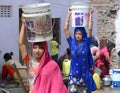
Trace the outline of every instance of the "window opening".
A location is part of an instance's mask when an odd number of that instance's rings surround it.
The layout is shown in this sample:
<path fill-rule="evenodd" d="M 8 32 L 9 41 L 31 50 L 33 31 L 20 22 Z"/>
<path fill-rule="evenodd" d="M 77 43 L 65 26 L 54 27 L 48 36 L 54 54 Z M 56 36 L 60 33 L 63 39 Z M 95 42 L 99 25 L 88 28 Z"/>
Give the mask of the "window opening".
<path fill-rule="evenodd" d="M 8 5 L 0 5 L 0 17 L 11 17 L 12 10 L 12 6 Z"/>

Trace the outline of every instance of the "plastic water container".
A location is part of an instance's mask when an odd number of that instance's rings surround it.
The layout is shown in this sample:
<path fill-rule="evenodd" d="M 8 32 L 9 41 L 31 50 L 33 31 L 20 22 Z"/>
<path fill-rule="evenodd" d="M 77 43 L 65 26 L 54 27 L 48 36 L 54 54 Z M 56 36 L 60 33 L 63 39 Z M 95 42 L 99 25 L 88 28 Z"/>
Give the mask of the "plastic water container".
<path fill-rule="evenodd" d="M 67 59 L 64 59 L 62 66 L 62 72 L 64 76 L 68 76 L 70 71 L 70 66 L 71 60 Z"/>
<path fill-rule="evenodd" d="M 112 81 L 112 86 L 115 87 L 120 87 L 120 69 L 112 69 L 114 70 L 110 70 L 110 73 Z"/>
<path fill-rule="evenodd" d="M 25 19 L 27 34 L 27 38 L 28 42 L 34 42 L 47 41 L 52 39 L 53 38 L 52 29 L 52 21 L 51 14 L 50 3 L 39 3 L 35 4 L 32 4 L 26 5 L 22 7 L 23 14 L 22 15 Z"/>
<path fill-rule="evenodd" d="M 97 89 L 101 89 L 101 81 L 100 77 L 98 73 L 94 73 L 93 76 L 93 78 L 95 82 Z"/>
<path fill-rule="evenodd" d="M 78 1 L 80 2 L 77 2 L 73 3 L 71 7 L 72 13 L 72 27 L 86 27 L 88 22 L 89 12 L 90 3 L 88 2 Z"/>

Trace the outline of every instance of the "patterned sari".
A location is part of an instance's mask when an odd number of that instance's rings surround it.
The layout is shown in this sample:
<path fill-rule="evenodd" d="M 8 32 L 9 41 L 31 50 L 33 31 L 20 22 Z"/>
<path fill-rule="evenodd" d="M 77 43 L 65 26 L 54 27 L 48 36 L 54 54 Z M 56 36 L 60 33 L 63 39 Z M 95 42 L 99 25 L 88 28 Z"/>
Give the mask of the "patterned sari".
<path fill-rule="evenodd" d="M 88 93 L 90 93 L 95 90 L 96 90 L 96 86 L 91 74 L 90 70 L 93 66 L 93 60 L 92 55 L 90 51 L 90 49 L 91 37 L 88 38 L 84 27 L 79 27 L 75 28 L 74 34 L 78 31 L 81 31 L 82 33 L 82 42 L 81 42 L 79 46 L 75 37 L 74 35 L 74 40 L 70 35 L 69 39 L 68 37 L 67 40 L 70 47 L 72 60 L 71 58 L 71 64 L 69 78 L 68 88 L 70 92 L 71 93 L 81 93 L 82 90 L 82 92 L 85 91 Z"/>

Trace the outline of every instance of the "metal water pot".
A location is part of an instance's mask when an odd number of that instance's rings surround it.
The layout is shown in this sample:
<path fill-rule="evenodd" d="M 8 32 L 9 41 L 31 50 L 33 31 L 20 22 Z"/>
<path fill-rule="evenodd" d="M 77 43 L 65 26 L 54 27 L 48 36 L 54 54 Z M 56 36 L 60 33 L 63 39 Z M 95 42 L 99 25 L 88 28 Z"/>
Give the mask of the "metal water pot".
<path fill-rule="evenodd" d="M 111 81 L 112 81 L 109 75 L 107 75 L 101 80 L 103 81 L 103 85 L 106 86 L 110 86 L 111 85 Z"/>

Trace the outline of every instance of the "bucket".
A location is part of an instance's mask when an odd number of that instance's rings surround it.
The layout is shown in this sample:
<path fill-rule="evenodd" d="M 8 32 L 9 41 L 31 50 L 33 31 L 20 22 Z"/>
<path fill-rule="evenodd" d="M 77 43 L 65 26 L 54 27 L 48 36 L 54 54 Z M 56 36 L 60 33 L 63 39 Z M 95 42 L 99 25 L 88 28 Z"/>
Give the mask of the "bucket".
<path fill-rule="evenodd" d="M 90 3 L 88 2 L 84 2 L 80 1 L 82 2 L 77 2 L 73 3 L 70 9 L 72 10 L 72 27 L 86 27 L 88 23 L 89 11 Z"/>
<path fill-rule="evenodd" d="M 52 21 L 51 14 L 50 3 L 38 3 L 36 4 L 32 4 L 23 6 L 22 9 L 23 13 L 22 15 L 25 19 L 27 34 L 27 38 L 28 42 L 38 42 L 51 40 L 53 38 L 52 29 Z"/>

